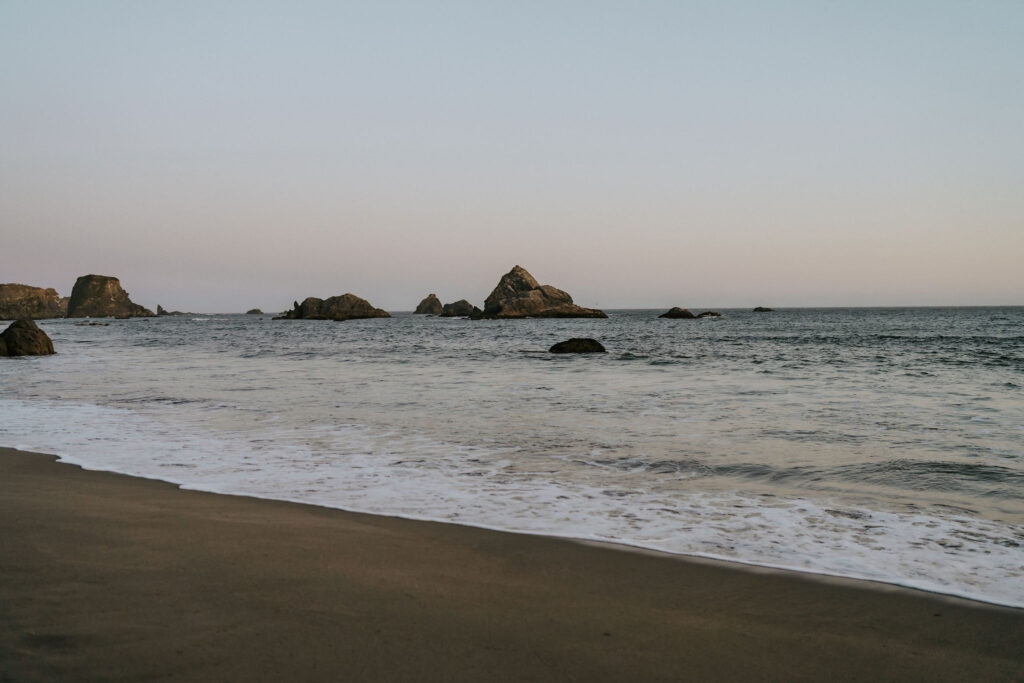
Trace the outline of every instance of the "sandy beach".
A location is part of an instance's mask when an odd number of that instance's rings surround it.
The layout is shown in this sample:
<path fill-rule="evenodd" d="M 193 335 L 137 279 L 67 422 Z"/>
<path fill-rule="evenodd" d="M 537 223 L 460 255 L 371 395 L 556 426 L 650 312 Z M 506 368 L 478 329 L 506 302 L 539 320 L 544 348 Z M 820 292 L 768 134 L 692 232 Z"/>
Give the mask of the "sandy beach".
<path fill-rule="evenodd" d="M 0 449 L 0 681 L 62 680 L 637 681 L 674 680 L 1024 680 L 1024 612 L 892 587 L 661 556 L 562 540 L 344 512 L 310 506 L 181 490 L 172 484 L 80 469 L 43 455 Z"/>

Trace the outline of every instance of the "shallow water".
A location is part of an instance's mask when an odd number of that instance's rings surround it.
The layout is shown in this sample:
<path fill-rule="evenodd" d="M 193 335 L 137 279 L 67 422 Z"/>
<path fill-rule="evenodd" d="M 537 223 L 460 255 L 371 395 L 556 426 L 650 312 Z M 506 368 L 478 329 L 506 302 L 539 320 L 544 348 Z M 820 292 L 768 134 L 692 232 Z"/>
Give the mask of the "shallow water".
<path fill-rule="evenodd" d="M 0 444 L 56 453 L 84 466 L 164 479 L 195 488 L 309 502 L 339 508 L 624 543 L 674 552 L 890 582 L 1024 607 L 1024 307 L 999 308 L 803 309 L 761 314 L 729 309 L 721 319 L 661 320 L 657 311 L 612 311 L 608 320 L 472 321 L 397 314 L 394 318 L 344 322 L 286 321 L 243 315 L 110 321 L 109 327 L 77 326 L 73 320 L 42 321 L 60 355 L 0 363 Z M 596 337 L 610 352 L 599 356 L 557 356 L 545 352 L 552 343 L 574 336 Z"/>

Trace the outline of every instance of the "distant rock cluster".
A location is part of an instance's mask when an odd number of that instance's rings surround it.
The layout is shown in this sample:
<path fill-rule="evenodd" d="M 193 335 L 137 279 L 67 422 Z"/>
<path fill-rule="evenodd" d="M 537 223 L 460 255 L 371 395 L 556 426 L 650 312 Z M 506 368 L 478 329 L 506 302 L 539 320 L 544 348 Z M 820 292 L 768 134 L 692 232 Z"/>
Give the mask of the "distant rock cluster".
<path fill-rule="evenodd" d="M 107 317 L 122 318 L 197 315 L 178 311 L 168 311 L 158 304 L 156 313 L 133 302 L 116 277 L 91 274 L 77 278 L 70 297 L 62 297 L 54 290 L 13 283 L 0 284 L 0 320 L 29 320 L 66 317 Z M 568 293 L 550 285 L 540 285 L 528 271 L 517 264 L 501 278 L 480 309 L 464 299 L 443 305 L 435 293 L 430 293 L 416 306 L 415 313 L 445 317 L 463 317 L 476 320 L 530 318 L 606 318 L 604 311 L 577 306 Z M 390 317 L 389 313 L 350 293 L 323 299 L 309 297 L 273 319 L 337 320 Z M 674 307 L 658 317 L 679 319 L 716 318 L 723 315 L 716 311 L 706 311 L 696 314 L 687 309 Z M 251 315 L 263 315 L 259 307 L 246 311 Z M 770 312 L 775 309 L 759 306 L 753 312 Z"/>
<path fill-rule="evenodd" d="M 0 319 L 13 320 L 25 319 L 34 320 L 51 318 L 110 317 L 122 318 L 139 317 L 151 317 L 155 315 L 152 311 L 132 302 L 116 277 L 90 274 L 77 278 L 70 297 L 60 297 L 56 290 L 11 283 L 0 285 Z"/>
<path fill-rule="evenodd" d="M 275 320 L 288 319 L 327 320 L 341 321 L 353 319 L 392 317 L 387 311 L 373 307 L 368 301 L 350 293 L 339 296 L 334 296 L 327 299 L 308 297 L 301 304 L 294 302 L 292 310 L 274 318 Z"/>
<path fill-rule="evenodd" d="M 444 317 L 467 317 L 480 313 L 480 310 L 464 299 L 454 302 L 442 305 L 436 294 L 431 293 L 419 303 L 413 314 L 419 314 L 434 315 Z"/>

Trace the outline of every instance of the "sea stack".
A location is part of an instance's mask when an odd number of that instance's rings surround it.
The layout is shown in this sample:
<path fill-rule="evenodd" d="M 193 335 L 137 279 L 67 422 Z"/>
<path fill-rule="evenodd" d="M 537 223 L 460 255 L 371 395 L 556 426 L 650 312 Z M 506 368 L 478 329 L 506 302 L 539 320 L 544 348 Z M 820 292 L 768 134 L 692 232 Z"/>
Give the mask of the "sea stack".
<path fill-rule="evenodd" d="M 113 317 L 120 318 L 143 317 L 155 317 L 152 311 L 132 302 L 120 284 L 118 278 L 114 277 L 90 274 L 78 278 L 74 286 L 68 306 L 67 317 Z"/>
<path fill-rule="evenodd" d="M 0 320 L 39 319 L 66 317 L 68 298 L 63 298 L 52 288 L 45 289 L 16 283 L 0 284 Z"/>
<path fill-rule="evenodd" d="M 251 309 L 246 312 L 247 315 L 261 315 L 263 314 L 262 310 L 258 308 L 253 308 L 255 309 Z"/>
<path fill-rule="evenodd" d="M 430 293 L 427 297 L 423 299 L 415 309 L 414 314 L 425 314 L 438 315 L 442 313 L 443 307 L 436 294 Z"/>
<path fill-rule="evenodd" d="M 0 334 L 0 356 L 7 356 L 50 355 L 55 353 L 51 339 L 32 320 L 22 319 L 14 322 Z"/>
<path fill-rule="evenodd" d="M 606 314 L 600 310 L 581 307 L 574 304 L 572 298 L 569 294 L 550 285 L 541 285 L 523 268 L 517 265 L 500 279 L 498 284 L 485 301 L 485 309 L 476 317 L 490 319 L 523 318 L 529 317 L 588 318 L 607 318 Z"/>
<path fill-rule="evenodd" d="M 274 320 L 285 319 L 328 320 L 341 321 L 353 319 L 391 317 L 388 312 L 374 307 L 367 301 L 351 293 L 347 293 L 343 295 L 331 297 L 325 300 L 314 297 L 308 297 L 301 304 L 295 302 L 292 309 Z"/>

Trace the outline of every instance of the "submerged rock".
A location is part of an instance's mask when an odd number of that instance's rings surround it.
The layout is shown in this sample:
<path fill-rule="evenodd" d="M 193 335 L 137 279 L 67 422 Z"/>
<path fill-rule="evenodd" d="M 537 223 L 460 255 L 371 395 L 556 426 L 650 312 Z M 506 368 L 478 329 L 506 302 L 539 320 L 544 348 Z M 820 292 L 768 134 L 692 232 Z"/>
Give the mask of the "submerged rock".
<path fill-rule="evenodd" d="M 293 305 L 293 309 L 274 319 L 302 319 L 343 321 L 353 319 L 391 317 L 388 312 L 373 307 L 368 301 L 350 293 L 344 295 L 331 297 L 326 300 L 313 297 L 306 298 L 300 305 L 297 301 Z"/>
<path fill-rule="evenodd" d="M 764 307 L 758 306 L 753 309 L 753 312 L 774 312 L 775 309 L 768 307 Z"/>
<path fill-rule="evenodd" d="M 596 340 L 588 338 L 573 338 L 554 344 L 549 350 L 550 353 L 603 353 L 607 350 Z"/>
<path fill-rule="evenodd" d="M 705 311 L 697 315 L 697 318 L 705 318 L 718 317 L 722 317 L 722 314 L 720 312 L 712 311 Z"/>
<path fill-rule="evenodd" d="M 476 313 L 480 313 L 480 309 L 474 306 L 464 299 L 456 302 L 445 304 L 440 315 L 443 317 L 465 317 L 474 315 Z"/>
<path fill-rule="evenodd" d="M 50 355 L 55 353 L 52 341 L 32 320 L 21 319 L 14 322 L 0 334 L 0 356 Z"/>
<path fill-rule="evenodd" d="M 68 298 L 62 298 L 52 287 L 47 289 L 14 283 L 0 284 L 0 320 L 39 319 L 66 317 Z"/>
<path fill-rule="evenodd" d="M 436 294 L 430 293 L 427 297 L 423 299 L 415 309 L 414 314 L 428 314 L 437 315 L 442 314 L 443 307 Z"/>
<path fill-rule="evenodd" d="M 121 286 L 118 278 L 114 277 L 90 274 L 78 278 L 74 286 L 68 306 L 67 317 L 112 317 L 123 318 L 156 316 L 152 311 L 132 302 Z"/>
<path fill-rule="evenodd" d="M 473 317 L 492 318 L 557 317 L 562 318 L 580 317 L 597 318 L 607 318 L 606 314 L 601 310 L 584 308 L 574 304 L 572 298 L 569 294 L 550 285 L 541 285 L 524 269 L 517 265 L 501 278 L 498 284 L 485 301 L 485 307 L 479 315 Z"/>
<path fill-rule="evenodd" d="M 661 318 L 682 319 L 693 319 L 698 317 L 689 310 L 678 307 L 674 307 L 657 317 Z"/>

